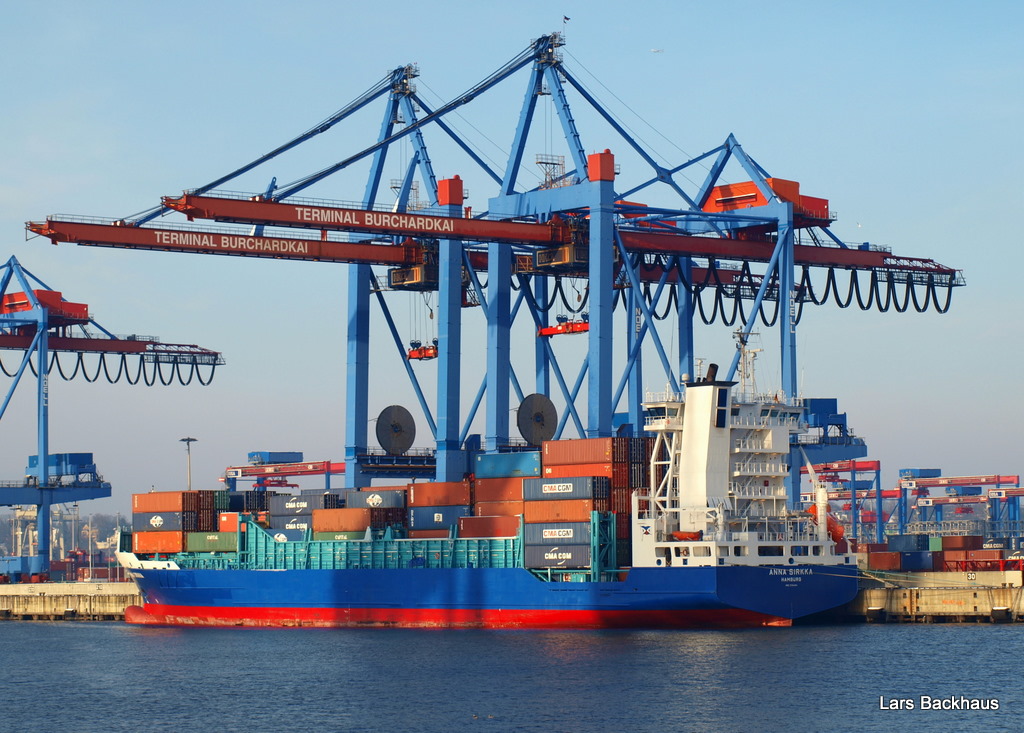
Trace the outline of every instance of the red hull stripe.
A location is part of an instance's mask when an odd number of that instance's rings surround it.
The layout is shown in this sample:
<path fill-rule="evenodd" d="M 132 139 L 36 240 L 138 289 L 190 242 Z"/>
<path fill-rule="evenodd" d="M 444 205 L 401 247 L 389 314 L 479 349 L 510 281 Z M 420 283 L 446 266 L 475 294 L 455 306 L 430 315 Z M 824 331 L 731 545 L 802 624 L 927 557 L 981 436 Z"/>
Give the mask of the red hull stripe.
<path fill-rule="evenodd" d="M 333 609 L 200 607 L 147 604 L 143 607 L 133 606 L 126 610 L 125 619 L 127 623 L 182 626 L 311 627 L 341 628 L 362 627 L 433 628 L 526 628 L 549 629 L 652 628 L 741 628 L 790 625 L 792 620 L 739 609 L 703 609 L 668 611 L 656 610 L 634 611 L 584 611 L 516 609 L 411 609 L 377 608 Z"/>

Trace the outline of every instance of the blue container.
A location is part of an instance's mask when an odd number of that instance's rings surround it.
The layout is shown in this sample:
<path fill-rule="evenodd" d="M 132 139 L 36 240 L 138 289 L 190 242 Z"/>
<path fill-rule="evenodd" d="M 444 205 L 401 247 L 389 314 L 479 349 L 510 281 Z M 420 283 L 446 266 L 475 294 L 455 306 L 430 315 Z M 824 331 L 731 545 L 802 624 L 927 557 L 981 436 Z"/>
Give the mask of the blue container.
<path fill-rule="evenodd" d="M 982 495 L 982 487 L 979 486 L 975 487 L 951 487 L 947 489 L 947 494 L 953 496 L 978 496 Z"/>
<path fill-rule="evenodd" d="M 248 463 L 255 465 L 290 463 L 300 463 L 304 461 L 302 452 L 283 452 L 257 451 L 248 453 Z"/>
<path fill-rule="evenodd" d="M 245 507 L 246 495 L 242 492 L 227 492 L 227 511 L 238 512 L 245 511 L 246 505 Z"/>
<path fill-rule="evenodd" d="M 591 545 L 591 524 L 587 522 L 561 522 L 557 523 L 524 524 L 524 545 L 545 545 L 549 546 L 558 543 L 569 545 Z"/>
<path fill-rule="evenodd" d="M 927 551 L 929 548 L 929 536 L 925 534 L 909 534 L 905 535 L 892 535 L 887 539 L 888 551 L 893 552 L 908 553 L 912 552 Z"/>
<path fill-rule="evenodd" d="M 531 478 L 523 480 L 524 501 L 548 500 L 579 499 L 603 499 L 608 498 L 610 491 L 610 479 L 603 477 L 573 477 L 553 479 Z"/>
<path fill-rule="evenodd" d="M 408 527 L 412 530 L 445 529 L 458 523 L 460 517 L 471 516 L 471 508 L 467 506 L 443 506 L 439 507 L 413 507 L 408 510 Z"/>
<path fill-rule="evenodd" d="M 383 489 L 372 491 L 351 491 L 345 492 L 344 506 L 354 508 L 400 508 L 406 506 L 406 489 Z"/>
<path fill-rule="evenodd" d="M 928 551 L 917 551 L 915 552 L 901 552 L 900 568 L 904 571 L 912 571 L 916 572 L 925 571 L 931 571 L 933 568 L 932 554 Z"/>
<path fill-rule="evenodd" d="M 941 469 L 919 468 L 905 468 L 899 470 L 899 478 L 904 479 L 933 478 L 937 478 L 941 476 Z"/>
<path fill-rule="evenodd" d="M 591 549 L 589 545 L 553 545 L 524 546 L 524 556 L 526 568 L 563 568 L 570 569 L 591 567 Z"/>
<path fill-rule="evenodd" d="M 294 541 L 304 541 L 306 537 L 306 530 L 282 529 L 272 529 L 269 532 L 274 539 L 279 542 Z"/>
<path fill-rule="evenodd" d="M 185 512 L 133 513 L 132 518 L 133 530 L 138 531 L 185 531 L 189 532 L 198 531 L 198 512 Z"/>
<path fill-rule="evenodd" d="M 541 473 L 540 451 L 522 451 L 522 452 L 487 454 L 477 454 L 474 464 L 474 472 L 477 478 L 539 477 Z"/>
<path fill-rule="evenodd" d="M 299 515 L 277 516 L 271 514 L 269 518 L 269 525 L 272 530 L 299 531 L 303 532 L 308 529 L 312 529 L 312 515 Z"/>
<path fill-rule="evenodd" d="M 311 495 L 278 495 L 269 498 L 269 510 L 272 515 L 283 516 L 311 515 L 314 509 L 337 508 L 341 506 L 341 498 L 337 494 L 320 494 Z"/>

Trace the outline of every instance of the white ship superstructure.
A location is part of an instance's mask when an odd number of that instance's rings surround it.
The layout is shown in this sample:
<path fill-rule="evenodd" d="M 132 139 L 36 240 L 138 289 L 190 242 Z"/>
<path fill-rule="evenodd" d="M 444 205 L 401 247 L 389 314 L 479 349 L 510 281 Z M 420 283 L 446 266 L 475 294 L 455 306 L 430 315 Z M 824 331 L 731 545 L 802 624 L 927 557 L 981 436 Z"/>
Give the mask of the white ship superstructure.
<path fill-rule="evenodd" d="M 669 392 L 648 396 L 645 406 L 649 412 L 645 429 L 657 437 L 651 463 L 650 492 L 634 494 L 633 567 L 743 565 L 830 565 L 851 563 L 848 556 L 839 555 L 823 520 L 821 528 L 806 512 L 788 510 L 785 480 L 789 473 L 791 435 L 802 431 L 803 402 L 777 394 L 764 395 L 742 394 L 734 401 L 732 393 L 735 382 L 716 381 L 717 366 L 712 364 L 705 379 L 685 384 L 685 393 Z"/>

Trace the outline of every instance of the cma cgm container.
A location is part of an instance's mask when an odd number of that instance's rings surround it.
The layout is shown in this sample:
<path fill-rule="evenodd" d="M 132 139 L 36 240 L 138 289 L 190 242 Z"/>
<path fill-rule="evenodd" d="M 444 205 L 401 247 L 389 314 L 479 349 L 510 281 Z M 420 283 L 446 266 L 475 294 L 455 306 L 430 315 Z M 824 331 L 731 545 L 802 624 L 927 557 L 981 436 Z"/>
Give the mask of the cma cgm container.
<path fill-rule="evenodd" d="M 269 521 L 269 528 L 275 530 L 297 530 L 304 531 L 308 529 L 311 530 L 313 525 L 311 513 L 302 515 L 277 516 L 271 515 Z"/>
<path fill-rule="evenodd" d="M 592 531 L 591 522 L 564 522 L 537 524 L 528 524 L 524 526 L 524 545 L 551 545 L 557 543 L 572 545 L 590 544 L 592 539 Z"/>
<path fill-rule="evenodd" d="M 315 495 L 279 495 L 271 497 L 269 503 L 269 510 L 272 516 L 303 515 L 311 515 L 314 509 L 337 508 L 340 504 L 340 498 L 334 494 L 317 494 Z"/>
<path fill-rule="evenodd" d="M 561 568 L 572 569 L 585 568 L 591 566 L 591 547 L 587 545 L 563 545 L 554 544 L 546 545 L 524 546 L 524 552 L 525 566 L 532 568 Z"/>
<path fill-rule="evenodd" d="M 523 498 L 528 501 L 570 499 L 604 499 L 609 497 L 610 483 L 609 479 L 602 477 L 570 477 L 556 480 L 543 478 L 523 479 Z"/>
<path fill-rule="evenodd" d="M 140 531 L 199 531 L 198 512 L 190 511 L 180 512 L 134 513 L 132 517 L 133 529 Z"/>
<path fill-rule="evenodd" d="M 474 472 L 477 479 L 515 478 L 540 477 L 541 465 L 540 451 L 523 451 L 521 452 L 490 454 L 477 454 L 474 464 Z"/>
<path fill-rule="evenodd" d="M 344 503 L 346 507 L 359 508 L 402 508 L 406 506 L 406 489 L 392 489 L 348 491 L 344 495 Z"/>

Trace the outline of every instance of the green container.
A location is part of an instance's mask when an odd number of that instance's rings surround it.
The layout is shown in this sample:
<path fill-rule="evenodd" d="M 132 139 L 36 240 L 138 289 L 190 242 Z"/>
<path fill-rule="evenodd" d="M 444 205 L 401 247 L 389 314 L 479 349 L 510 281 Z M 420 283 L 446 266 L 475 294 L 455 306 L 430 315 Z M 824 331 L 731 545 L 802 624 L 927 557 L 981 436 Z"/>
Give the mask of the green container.
<path fill-rule="evenodd" d="M 186 551 L 191 552 L 238 551 L 238 534 L 234 532 L 191 532 L 186 534 Z"/>
<path fill-rule="evenodd" d="M 230 499 L 229 492 L 225 490 L 218 490 L 214 492 L 214 508 L 218 511 L 227 511 L 230 507 Z"/>
<path fill-rule="evenodd" d="M 928 550 L 933 552 L 936 551 L 942 551 L 942 537 L 929 537 L 929 543 Z"/>
<path fill-rule="evenodd" d="M 365 538 L 366 532 L 364 531 L 325 532 L 318 532 L 313 534 L 313 541 L 330 541 L 353 540 L 361 540 Z"/>

